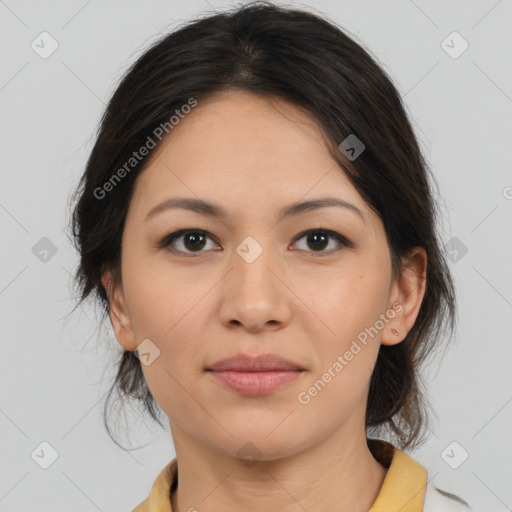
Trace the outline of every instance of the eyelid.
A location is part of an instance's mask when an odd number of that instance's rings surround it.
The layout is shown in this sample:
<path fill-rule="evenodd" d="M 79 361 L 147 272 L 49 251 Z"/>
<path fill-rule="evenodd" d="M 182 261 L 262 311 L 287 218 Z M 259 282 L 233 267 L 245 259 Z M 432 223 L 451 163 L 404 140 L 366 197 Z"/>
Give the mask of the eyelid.
<path fill-rule="evenodd" d="M 215 237 L 206 230 L 197 228 L 178 228 L 177 230 L 165 236 L 158 244 L 158 248 L 169 248 L 168 250 L 177 254 L 190 256 L 199 255 L 202 253 L 208 251 L 187 252 L 171 248 L 174 241 L 187 234 L 192 233 L 199 233 L 212 240 L 216 243 L 218 243 Z M 319 233 L 323 234 L 329 238 L 336 240 L 341 247 L 353 248 L 354 244 L 344 236 L 335 231 L 320 227 L 318 228 L 311 228 L 303 231 L 294 237 L 293 244 L 294 244 L 307 235 L 311 233 Z M 304 251 L 319 257 L 326 256 L 338 252 L 340 248 L 327 251 Z"/>
<path fill-rule="evenodd" d="M 332 238 L 336 240 L 341 244 L 349 248 L 353 248 L 354 244 L 344 236 L 337 232 L 329 229 L 318 227 L 320 228 L 313 228 L 305 230 L 297 235 L 294 239 L 293 243 L 295 243 L 306 235 L 310 233 L 315 233 L 315 232 L 324 234 L 328 237 Z M 318 252 L 312 251 L 306 251 L 319 255 L 325 254 L 326 255 L 336 251 L 337 250 L 331 251 L 322 251 Z"/>
<path fill-rule="evenodd" d="M 172 243 L 176 240 L 185 235 L 191 233 L 199 233 L 212 240 L 217 243 L 216 238 L 207 231 L 202 229 L 196 228 L 180 228 L 165 236 L 158 244 L 159 248 L 163 249 L 171 247 L 169 250 L 174 253 L 181 254 L 190 255 L 194 255 L 194 252 L 188 252 L 179 250 L 172 248 Z M 199 251 L 196 253 L 198 255 L 205 251 Z"/>

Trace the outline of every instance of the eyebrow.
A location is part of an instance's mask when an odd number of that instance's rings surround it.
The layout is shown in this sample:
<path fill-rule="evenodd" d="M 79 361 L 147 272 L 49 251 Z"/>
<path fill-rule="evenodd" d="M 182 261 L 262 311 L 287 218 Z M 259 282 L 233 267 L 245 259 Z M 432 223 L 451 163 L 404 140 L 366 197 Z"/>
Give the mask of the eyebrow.
<path fill-rule="evenodd" d="M 196 198 L 177 197 L 170 198 L 152 207 L 145 217 L 144 222 L 145 222 L 162 212 L 169 209 L 183 209 L 195 212 L 200 214 L 222 219 L 228 218 L 228 214 L 221 206 Z M 325 197 L 317 199 L 301 202 L 293 203 L 281 209 L 278 215 L 278 221 L 303 213 L 327 207 L 338 207 L 345 208 L 359 216 L 366 225 L 366 220 L 362 211 L 356 206 L 341 199 L 332 197 Z"/>

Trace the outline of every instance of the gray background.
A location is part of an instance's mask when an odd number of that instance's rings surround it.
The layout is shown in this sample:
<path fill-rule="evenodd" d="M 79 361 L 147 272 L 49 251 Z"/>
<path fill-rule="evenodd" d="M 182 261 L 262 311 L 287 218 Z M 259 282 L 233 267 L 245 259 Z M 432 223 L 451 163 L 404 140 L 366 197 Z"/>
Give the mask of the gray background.
<path fill-rule="evenodd" d="M 73 306 L 70 275 L 78 259 L 64 231 L 68 220 L 67 202 L 86 161 L 103 108 L 120 77 L 148 43 L 185 20 L 233 4 L 221 1 L 66 1 L 38 2 L 0 1 L 1 68 L 0 73 L 0 138 L 1 150 L 0 226 L 3 240 L 0 267 L 0 310 L 2 318 L 0 389 L 0 511 L 128 511 L 146 497 L 157 474 L 174 455 L 170 433 L 136 420 L 128 408 L 125 429 L 131 432 L 134 447 L 145 446 L 126 453 L 111 441 L 102 425 L 102 401 L 113 374 L 113 358 L 118 348 L 109 324 L 99 333 L 94 309 L 87 306 L 66 318 Z M 410 454 L 426 467 L 434 483 L 465 498 L 476 510 L 497 511 L 512 510 L 512 477 L 512 292 L 511 251 L 512 174 L 510 170 L 512 131 L 512 1 L 350 1 L 288 2 L 326 15 L 351 33 L 383 63 L 403 95 L 422 146 L 438 180 L 444 208 L 443 239 L 454 252 L 450 256 L 460 301 L 459 327 L 455 343 L 428 372 L 429 397 L 437 414 L 428 445 Z M 58 42 L 58 49 L 44 60 L 30 45 L 45 30 Z M 50 444 L 59 456 L 48 469 L 42 469 L 31 455 L 44 441 Z M 442 42 L 456 30 L 470 46 L 455 59 L 446 52 L 459 53 L 461 40 Z M 47 237 L 58 252 L 44 256 L 40 251 L 48 245 Z M 470 456 L 456 469 L 449 466 L 459 464 L 465 452 Z M 43 444 L 44 458 L 51 453 Z"/>

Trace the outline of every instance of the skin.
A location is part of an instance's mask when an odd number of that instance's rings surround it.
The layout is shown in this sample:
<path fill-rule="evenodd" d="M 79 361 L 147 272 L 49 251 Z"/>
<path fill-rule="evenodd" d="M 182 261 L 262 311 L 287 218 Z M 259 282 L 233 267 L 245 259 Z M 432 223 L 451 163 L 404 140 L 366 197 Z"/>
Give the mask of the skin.
<path fill-rule="evenodd" d="M 378 494 L 387 472 L 366 447 L 365 412 L 369 384 L 380 346 L 400 343 L 415 322 L 425 290 L 426 252 L 421 246 L 414 249 L 412 266 L 400 277 L 392 277 L 389 249 L 381 220 L 368 206 L 327 151 L 322 133 L 311 117 L 288 102 L 231 90 L 199 103 L 156 148 L 147 167 L 138 178 L 128 212 L 122 242 L 122 285 L 113 288 L 108 271 L 102 281 L 110 293 L 111 320 L 118 343 L 130 352 L 148 337 L 161 353 L 149 366 L 142 365 L 145 379 L 158 404 L 168 416 L 179 467 L 179 486 L 172 498 L 173 512 L 187 512 L 191 506 L 201 512 L 246 510 L 295 512 L 368 511 Z M 294 382 L 264 396 L 242 396 L 217 384 L 204 367 L 239 352 L 252 355 L 274 353 L 298 363 L 306 369 Z M 402 308 L 308 404 L 301 404 L 296 397 L 315 383 L 366 327 L 371 326 L 398 301 Z M 221 205 L 229 214 L 222 220 L 181 209 L 167 210 L 145 222 L 145 215 L 157 204 L 176 195 L 197 198 Z M 276 222 L 278 210 L 291 203 L 325 196 L 341 198 L 362 210 L 364 220 L 347 208 L 326 207 Z M 159 249 L 158 242 L 182 228 L 205 230 L 212 236 L 197 250 L 185 235 L 169 246 Z M 330 237 L 320 249 L 307 236 L 297 239 L 297 234 L 322 227 L 345 236 L 354 246 L 346 247 Z M 235 250 L 248 235 L 254 238 L 264 250 L 256 260 L 248 264 Z M 259 462 L 249 467 L 238 453 L 250 441 L 259 451 Z"/>

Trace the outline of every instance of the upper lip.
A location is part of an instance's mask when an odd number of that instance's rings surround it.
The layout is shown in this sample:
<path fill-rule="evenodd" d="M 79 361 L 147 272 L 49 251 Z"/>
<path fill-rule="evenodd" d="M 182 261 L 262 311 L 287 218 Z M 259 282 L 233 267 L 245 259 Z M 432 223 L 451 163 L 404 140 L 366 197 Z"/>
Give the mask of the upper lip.
<path fill-rule="evenodd" d="M 243 354 L 239 354 L 220 360 L 205 369 L 207 370 L 214 371 L 245 371 L 249 372 L 266 371 L 290 371 L 305 370 L 300 365 L 294 362 L 273 354 L 264 354 L 254 357 Z"/>

